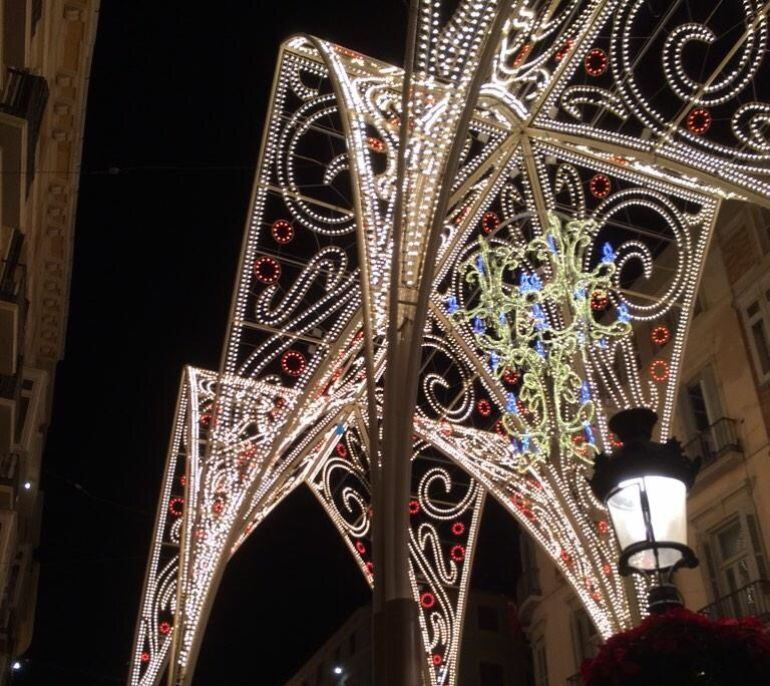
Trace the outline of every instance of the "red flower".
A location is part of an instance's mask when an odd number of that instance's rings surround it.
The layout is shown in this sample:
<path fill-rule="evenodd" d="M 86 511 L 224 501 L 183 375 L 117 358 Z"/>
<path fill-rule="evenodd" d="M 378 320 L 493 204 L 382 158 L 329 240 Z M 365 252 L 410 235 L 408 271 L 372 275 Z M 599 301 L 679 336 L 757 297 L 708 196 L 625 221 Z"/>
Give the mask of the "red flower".
<path fill-rule="evenodd" d="M 762 623 L 753 618 L 712 621 L 702 615 L 680 609 L 646 618 L 638 627 L 615 635 L 606 641 L 595 658 L 585 661 L 580 669 L 584 686 L 734 686 L 759 686 L 765 683 L 770 669 L 770 639 L 764 632 Z"/>

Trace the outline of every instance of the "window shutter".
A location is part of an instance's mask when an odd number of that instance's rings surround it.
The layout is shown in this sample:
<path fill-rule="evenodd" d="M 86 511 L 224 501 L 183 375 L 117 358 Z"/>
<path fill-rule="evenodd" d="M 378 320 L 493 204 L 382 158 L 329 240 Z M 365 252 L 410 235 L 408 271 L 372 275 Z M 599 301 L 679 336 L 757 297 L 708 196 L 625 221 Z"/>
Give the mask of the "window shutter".
<path fill-rule="evenodd" d="M 752 514 L 747 514 L 746 517 L 747 526 L 756 563 L 756 568 L 760 579 L 768 579 L 764 553 L 755 516 Z"/>
<path fill-rule="evenodd" d="M 701 381 L 703 392 L 705 399 L 709 423 L 713 424 L 723 416 L 719 394 L 713 367 L 709 364 L 701 371 Z"/>
<path fill-rule="evenodd" d="M 712 601 L 717 601 L 721 594 L 715 565 L 710 544 L 706 542 L 702 542 L 702 547 L 706 564 L 712 596 Z"/>

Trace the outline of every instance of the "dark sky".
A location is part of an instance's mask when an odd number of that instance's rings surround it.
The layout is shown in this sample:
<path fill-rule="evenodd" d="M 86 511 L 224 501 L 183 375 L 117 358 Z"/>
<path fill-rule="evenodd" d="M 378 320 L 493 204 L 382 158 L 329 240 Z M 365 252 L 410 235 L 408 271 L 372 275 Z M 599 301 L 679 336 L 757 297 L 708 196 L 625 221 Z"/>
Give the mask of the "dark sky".
<path fill-rule="evenodd" d="M 157 496 L 181 370 L 186 362 L 214 370 L 218 364 L 257 153 L 279 42 L 293 32 L 307 31 L 385 60 L 401 63 L 406 11 L 403 1 L 282 0 L 278 2 L 218 1 L 197 10 L 194 3 L 151 0 L 102 0 L 87 114 L 66 353 L 57 376 L 53 414 L 44 459 L 45 512 L 40 557 L 42 571 L 33 644 L 16 684 L 124 684 Z M 365 584 L 335 532 L 308 491 L 302 490 L 281 506 L 251 538 L 228 568 L 209 625 L 196 678 L 196 684 L 281 684 L 369 594 Z M 484 522 L 478 578 L 491 588 L 512 582 L 515 551 L 512 527 L 497 507 Z"/>

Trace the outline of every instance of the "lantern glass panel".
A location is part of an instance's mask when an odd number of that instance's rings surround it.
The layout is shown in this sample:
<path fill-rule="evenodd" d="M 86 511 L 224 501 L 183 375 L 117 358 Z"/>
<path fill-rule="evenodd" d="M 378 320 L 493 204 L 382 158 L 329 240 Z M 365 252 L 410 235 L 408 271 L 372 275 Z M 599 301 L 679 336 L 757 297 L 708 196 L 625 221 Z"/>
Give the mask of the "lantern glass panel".
<path fill-rule="evenodd" d="M 686 488 L 683 482 L 673 478 L 660 476 L 649 476 L 626 480 L 620 483 L 618 488 L 606 501 L 620 545 L 623 550 L 635 543 L 648 541 L 680 543 L 685 546 L 687 541 L 686 518 Z M 644 570 L 665 569 L 674 565 L 682 556 L 681 551 L 671 548 L 658 549 L 658 563 L 653 549 L 642 551 L 631 556 L 629 566 Z M 648 534 L 642 496 L 644 492 L 649 506 L 649 519 L 652 528 Z"/>

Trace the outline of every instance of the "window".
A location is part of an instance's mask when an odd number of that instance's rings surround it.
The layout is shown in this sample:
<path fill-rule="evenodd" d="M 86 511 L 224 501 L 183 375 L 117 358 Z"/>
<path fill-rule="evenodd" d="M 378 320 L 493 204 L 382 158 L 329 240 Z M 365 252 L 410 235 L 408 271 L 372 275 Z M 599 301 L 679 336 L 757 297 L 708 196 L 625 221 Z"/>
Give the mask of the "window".
<path fill-rule="evenodd" d="M 491 631 L 495 632 L 499 631 L 499 618 L 497 608 L 489 605 L 478 605 L 477 609 L 478 617 L 478 626 L 480 630 Z"/>
<path fill-rule="evenodd" d="M 730 595 L 754 581 L 767 578 L 767 570 L 758 523 L 754 514 L 742 512 L 735 515 L 712 530 L 702 545 L 711 589 L 714 600 Z M 738 613 L 740 608 L 735 607 L 733 611 Z"/>
<path fill-rule="evenodd" d="M 541 637 L 533 642 L 533 656 L 535 680 L 535 686 L 548 686 L 548 668 L 545 639 Z"/>
<path fill-rule="evenodd" d="M 702 458 L 704 467 L 710 466 L 727 448 L 740 446 L 733 421 L 724 417 L 716 376 L 711 365 L 708 365 L 681 387 L 679 394 L 679 414 L 686 453 L 692 457 L 697 456 Z"/>
<path fill-rule="evenodd" d="M 688 437 L 707 432 L 712 425 L 722 417 L 722 413 L 715 373 L 711 365 L 707 365 L 684 385 L 680 393 L 680 406 L 684 427 Z"/>
<path fill-rule="evenodd" d="M 770 336 L 768 336 L 770 317 L 770 291 L 763 286 L 758 291 L 754 291 L 744 304 L 743 315 L 747 338 L 756 373 L 760 382 L 770 381 Z"/>
<path fill-rule="evenodd" d="M 520 605 L 529 597 L 533 595 L 540 595 L 541 591 L 540 588 L 536 554 L 532 540 L 529 536 L 521 536 L 520 539 L 521 574 L 517 582 L 517 598 Z"/>
<path fill-rule="evenodd" d="M 480 686 L 505 686 L 504 673 L 503 665 L 493 663 L 479 662 Z"/>
<path fill-rule="evenodd" d="M 596 653 L 596 648 L 599 638 L 596 630 L 588 615 L 583 608 L 577 608 L 572 612 L 571 623 L 573 646 L 576 667 L 578 671 L 584 660 L 593 657 Z"/>

